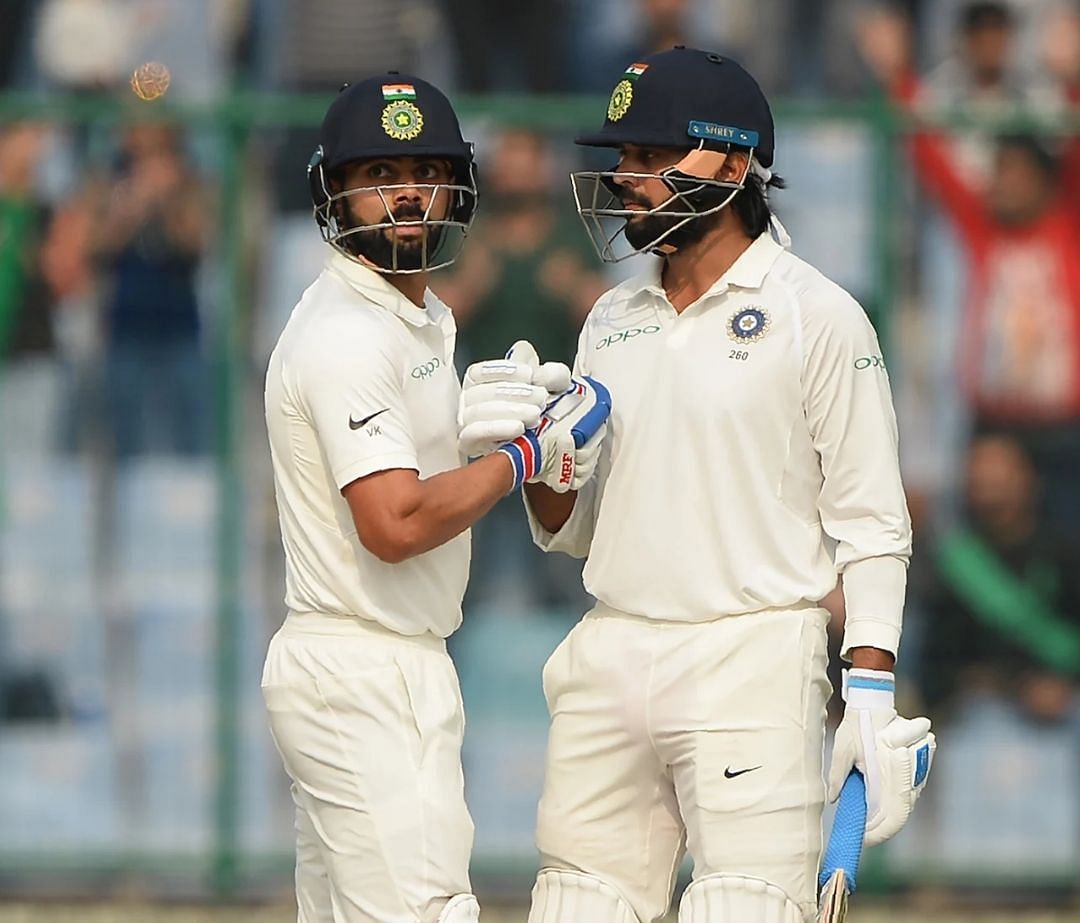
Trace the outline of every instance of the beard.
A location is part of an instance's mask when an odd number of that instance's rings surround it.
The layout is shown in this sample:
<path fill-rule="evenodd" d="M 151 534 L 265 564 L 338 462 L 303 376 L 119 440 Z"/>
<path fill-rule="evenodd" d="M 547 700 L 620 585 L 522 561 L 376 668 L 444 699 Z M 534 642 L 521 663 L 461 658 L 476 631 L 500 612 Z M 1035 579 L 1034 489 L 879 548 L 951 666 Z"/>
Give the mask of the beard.
<path fill-rule="evenodd" d="M 677 250 L 684 249 L 697 243 L 719 223 L 721 212 L 696 217 L 694 212 L 687 211 L 686 216 L 664 215 L 666 216 L 644 214 L 627 220 L 623 234 L 628 242 L 636 251 L 651 250 L 656 241 L 666 234 L 659 246 L 669 246 Z M 676 230 L 670 230 L 683 221 L 687 222 Z"/>
<path fill-rule="evenodd" d="M 443 237 L 443 228 L 437 227 L 426 227 L 423 235 L 414 239 L 397 238 L 392 229 L 368 230 L 351 235 L 349 239 L 355 253 L 379 267 L 391 271 L 419 271 L 433 264 Z"/>
<path fill-rule="evenodd" d="M 420 237 L 406 239 L 396 235 L 394 227 L 362 230 L 350 234 L 342 242 L 349 251 L 383 269 L 390 271 L 420 271 L 433 264 L 444 237 L 445 228 L 441 225 L 424 224 Z M 415 205 L 405 205 L 393 211 L 393 218 L 398 221 L 418 221 L 424 219 L 424 210 Z"/>
<path fill-rule="evenodd" d="M 663 236 L 660 246 L 665 246 L 680 250 L 696 244 L 720 223 L 722 211 L 700 216 L 699 212 L 718 205 L 726 194 L 722 189 L 695 193 L 694 205 L 683 199 L 673 199 L 664 206 L 664 210 L 679 214 L 655 215 L 644 212 L 637 216 L 627 219 L 624 229 L 625 240 L 637 251 L 652 250 L 657 241 Z M 624 205 L 637 204 L 647 208 L 654 206 L 629 192 L 621 196 Z M 682 226 L 672 232 L 672 229 L 683 222 Z"/>

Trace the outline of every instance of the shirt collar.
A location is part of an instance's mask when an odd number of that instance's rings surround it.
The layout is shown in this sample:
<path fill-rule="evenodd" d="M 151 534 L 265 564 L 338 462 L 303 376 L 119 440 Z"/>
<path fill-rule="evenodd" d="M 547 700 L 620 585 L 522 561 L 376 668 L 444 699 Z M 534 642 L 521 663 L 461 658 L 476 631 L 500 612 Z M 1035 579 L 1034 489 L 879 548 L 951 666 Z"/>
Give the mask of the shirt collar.
<path fill-rule="evenodd" d="M 720 279 L 718 283 L 749 289 L 759 289 L 763 285 L 766 275 L 784 249 L 781 245 L 774 240 L 770 232 L 767 230 L 754 240 Z"/>
<path fill-rule="evenodd" d="M 774 240 L 770 232 L 765 231 L 751 243 L 722 276 L 702 295 L 702 299 L 721 293 L 731 286 L 749 289 L 758 289 L 763 285 L 766 275 L 784 248 Z M 636 295 L 651 293 L 666 299 L 666 293 L 662 284 L 663 261 L 658 259 L 645 270 L 624 283 L 630 293 Z"/>
<path fill-rule="evenodd" d="M 383 275 L 351 259 L 336 251 L 332 251 L 325 264 L 327 270 L 335 274 L 353 289 L 369 301 L 391 312 L 413 326 L 419 327 L 438 323 L 447 309 L 429 289 L 424 292 L 425 308 L 421 308 L 411 302 L 386 280 Z"/>

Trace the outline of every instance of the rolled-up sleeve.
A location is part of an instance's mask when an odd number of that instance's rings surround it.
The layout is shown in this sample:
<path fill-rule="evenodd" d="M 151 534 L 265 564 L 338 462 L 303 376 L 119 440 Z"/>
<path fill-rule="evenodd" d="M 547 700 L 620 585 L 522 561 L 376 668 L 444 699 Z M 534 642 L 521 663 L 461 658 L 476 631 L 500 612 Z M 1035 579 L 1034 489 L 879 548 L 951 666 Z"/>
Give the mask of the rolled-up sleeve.
<path fill-rule="evenodd" d="M 561 552 L 576 558 L 584 558 L 589 554 L 595 525 L 595 512 L 597 503 L 598 477 L 593 477 L 578 493 L 570 517 L 557 532 L 553 533 L 546 530 L 536 517 L 527 499 L 524 503 L 531 533 L 535 544 L 546 552 Z"/>
<path fill-rule="evenodd" d="M 886 366 L 876 334 L 861 307 L 838 287 L 803 301 L 804 370 L 803 377 L 805 410 L 813 442 L 820 459 L 823 481 L 818 504 L 823 530 L 836 541 L 835 562 L 843 578 L 847 617 L 841 655 L 847 658 L 852 647 L 870 646 L 896 653 L 900 639 L 908 562 L 911 551 L 911 526 L 899 468 L 897 427 Z"/>

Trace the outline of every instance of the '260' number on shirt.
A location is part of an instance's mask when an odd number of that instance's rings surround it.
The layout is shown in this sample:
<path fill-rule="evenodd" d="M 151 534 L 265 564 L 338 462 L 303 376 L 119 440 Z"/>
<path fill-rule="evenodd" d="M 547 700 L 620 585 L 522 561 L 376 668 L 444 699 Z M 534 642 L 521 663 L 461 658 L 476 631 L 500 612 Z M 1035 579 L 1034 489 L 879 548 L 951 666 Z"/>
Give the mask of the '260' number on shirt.
<path fill-rule="evenodd" d="M 430 360 L 415 367 L 411 372 L 411 377 L 420 380 L 425 379 L 433 375 L 442 365 L 441 361 L 436 357 L 432 357 Z"/>

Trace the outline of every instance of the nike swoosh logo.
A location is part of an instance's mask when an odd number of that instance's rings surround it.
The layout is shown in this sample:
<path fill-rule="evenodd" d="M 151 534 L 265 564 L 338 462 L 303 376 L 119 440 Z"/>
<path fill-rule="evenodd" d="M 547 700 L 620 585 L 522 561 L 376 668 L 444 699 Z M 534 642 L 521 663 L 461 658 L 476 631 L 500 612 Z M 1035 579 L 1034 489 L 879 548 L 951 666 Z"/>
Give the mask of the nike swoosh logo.
<path fill-rule="evenodd" d="M 760 765 L 754 767 L 733 771 L 728 767 L 725 769 L 724 774 L 725 778 L 731 779 L 756 770 L 762 768 Z"/>
<path fill-rule="evenodd" d="M 386 412 L 391 408 L 384 408 L 370 415 L 365 417 L 358 421 L 354 420 L 350 414 L 349 425 L 351 430 L 355 430 L 359 429 L 381 414 Z"/>

